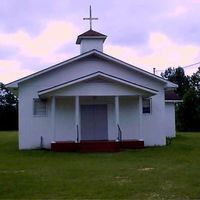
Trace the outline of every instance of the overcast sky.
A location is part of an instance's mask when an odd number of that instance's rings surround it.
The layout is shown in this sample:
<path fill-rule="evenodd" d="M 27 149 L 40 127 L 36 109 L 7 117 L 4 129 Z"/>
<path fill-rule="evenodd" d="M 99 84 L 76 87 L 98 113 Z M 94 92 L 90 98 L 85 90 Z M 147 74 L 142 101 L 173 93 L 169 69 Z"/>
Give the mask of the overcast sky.
<path fill-rule="evenodd" d="M 200 61 L 200 0 L 56 0 L 0 0 L 0 82 L 7 83 L 57 63 L 68 59 L 79 54 L 79 47 L 75 43 L 77 36 L 89 29 L 89 22 L 81 19 L 89 16 L 89 5 L 92 5 L 93 16 L 100 19 L 93 23 L 93 29 L 107 35 L 108 37 L 104 44 L 104 52 L 148 71 L 152 72 L 153 67 L 160 71 L 169 67 L 186 66 Z M 185 68 L 186 73 L 191 73 L 197 70 L 198 64 L 196 66 Z M 158 70 L 157 74 L 161 73 Z"/>

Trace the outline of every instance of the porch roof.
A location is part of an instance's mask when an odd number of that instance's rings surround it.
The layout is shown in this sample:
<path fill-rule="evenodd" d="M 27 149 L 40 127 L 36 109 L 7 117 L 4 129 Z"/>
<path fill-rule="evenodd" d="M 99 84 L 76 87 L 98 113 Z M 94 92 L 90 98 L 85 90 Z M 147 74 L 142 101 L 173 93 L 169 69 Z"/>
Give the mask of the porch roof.
<path fill-rule="evenodd" d="M 41 95 L 47 94 L 47 93 L 55 91 L 62 88 L 67 87 L 80 82 L 94 78 L 102 78 L 115 82 L 123 84 L 127 86 L 129 86 L 146 92 L 152 95 L 156 95 L 158 92 L 157 90 L 147 87 L 143 86 L 138 84 L 121 78 L 109 74 L 103 73 L 105 72 L 97 71 L 99 72 L 92 73 L 82 77 L 66 82 L 62 83 L 63 84 L 56 85 L 52 87 L 46 88 L 42 90 L 38 91 L 38 95 L 40 96 Z"/>

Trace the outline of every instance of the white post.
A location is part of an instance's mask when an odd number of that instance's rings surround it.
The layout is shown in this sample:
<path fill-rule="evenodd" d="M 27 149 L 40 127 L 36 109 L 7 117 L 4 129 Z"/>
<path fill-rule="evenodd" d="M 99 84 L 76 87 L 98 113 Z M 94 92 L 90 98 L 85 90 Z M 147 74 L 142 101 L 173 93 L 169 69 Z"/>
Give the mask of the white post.
<path fill-rule="evenodd" d="M 142 133 L 141 135 L 142 127 L 142 108 L 143 110 L 142 105 L 142 97 L 143 96 L 139 95 L 139 118 L 138 116 L 139 122 L 139 139 L 143 139 L 141 137 Z"/>
<path fill-rule="evenodd" d="M 79 142 L 80 140 L 80 121 L 79 123 L 80 115 L 80 109 L 79 100 L 79 96 L 76 96 L 75 99 L 75 123 L 76 137 L 76 141 Z"/>
<path fill-rule="evenodd" d="M 119 123 L 119 96 L 115 96 L 115 110 L 116 122 L 117 126 Z"/>
<path fill-rule="evenodd" d="M 119 130 L 118 131 L 119 119 L 119 96 L 115 96 L 115 116 L 116 122 L 117 134 Z M 120 138 L 119 137 L 119 139 L 120 139 Z"/>
<path fill-rule="evenodd" d="M 54 95 L 51 100 L 51 117 L 52 131 L 53 139 L 55 142 L 55 113 L 56 105 L 55 107 L 56 102 L 55 97 Z"/>

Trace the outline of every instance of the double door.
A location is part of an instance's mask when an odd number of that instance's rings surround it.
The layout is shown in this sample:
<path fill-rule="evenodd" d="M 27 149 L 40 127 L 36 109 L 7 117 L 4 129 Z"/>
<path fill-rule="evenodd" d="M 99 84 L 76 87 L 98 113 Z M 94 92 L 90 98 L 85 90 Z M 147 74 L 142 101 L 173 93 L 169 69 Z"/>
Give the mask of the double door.
<path fill-rule="evenodd" d="M 105 104 L 93 104 L 91 105 L 81 105 L 81 140 L 108 140 L 108 128 L 107 105 Z"/>

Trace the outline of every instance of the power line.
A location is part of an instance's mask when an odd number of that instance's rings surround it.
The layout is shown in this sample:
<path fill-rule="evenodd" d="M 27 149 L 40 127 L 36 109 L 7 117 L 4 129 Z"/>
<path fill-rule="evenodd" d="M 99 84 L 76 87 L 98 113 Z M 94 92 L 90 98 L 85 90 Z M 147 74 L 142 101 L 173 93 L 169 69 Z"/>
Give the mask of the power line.
<path fill-rule="evenodd" d="M 186 68 L 194 66 L 200 64 L 200 62 L 196 62 L 198 63 L 195 63 L 188 65 L 182 67 L 182 68 Z"/>
<path fill-rule="evenodd" d="M 194 66 L 199 64 L 200 66 L 200 62 L 196 62 L 196 63 L 191 64 L 181 67 L 185 69 L 186 68 Z M 155 69 L 156 72 L 164 72 L 166 70 L 157 69 L 159 70 Z"/>

